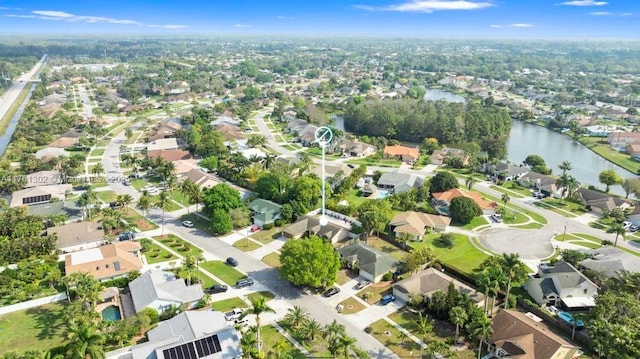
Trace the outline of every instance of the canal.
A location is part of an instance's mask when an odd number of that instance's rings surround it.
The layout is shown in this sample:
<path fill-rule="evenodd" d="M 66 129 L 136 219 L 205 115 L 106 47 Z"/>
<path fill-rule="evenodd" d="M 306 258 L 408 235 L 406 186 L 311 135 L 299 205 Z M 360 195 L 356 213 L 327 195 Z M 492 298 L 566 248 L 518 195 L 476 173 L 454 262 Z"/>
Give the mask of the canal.
<path fill-rule="evenodd" d="M 571 162 L 573 168 L 568 172 L 582 184 L 589 185 L 604 189 L 604 185 L 600 184 L 598 177 L 600 172 L 611 168 L 623 178 L 634 177 L 634 174 L 604 159 L 583 145 L 569 137 L 543 127 L 526 123 L 518 120 L 513 120 L 511 132 L 507 142 L 508 160 L 515 164 L 521 164 L 528 155 L 535 154 L 543 158 L 547 164 L 552 170 L 552 174 L 556 175 L 560 173 L 559 165 L 565 160 Z M 610 192 L 624 196 L 624 190 L 619 186 L 612 186 Z"/>

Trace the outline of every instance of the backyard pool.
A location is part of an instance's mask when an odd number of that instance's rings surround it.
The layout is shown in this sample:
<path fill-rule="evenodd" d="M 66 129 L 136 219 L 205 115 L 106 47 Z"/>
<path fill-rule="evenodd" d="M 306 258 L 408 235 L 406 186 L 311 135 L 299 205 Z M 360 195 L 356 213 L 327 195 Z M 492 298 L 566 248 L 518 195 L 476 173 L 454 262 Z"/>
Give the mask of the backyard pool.
<path fill-rule="evenodd" d="M 389 192 L 385 190 L 381 190 L 377 192 L 378 196 L 377 199 L 382 199 L 386 198 L 389 194 Z"/>
<path fill-rule="evenodd" d="M 122 319 L 121 316 L 119 308 L 115 306 L 107 306 L 102 312 L 102 316 L 103 320 L 110 321 L 117 321 Z"/>

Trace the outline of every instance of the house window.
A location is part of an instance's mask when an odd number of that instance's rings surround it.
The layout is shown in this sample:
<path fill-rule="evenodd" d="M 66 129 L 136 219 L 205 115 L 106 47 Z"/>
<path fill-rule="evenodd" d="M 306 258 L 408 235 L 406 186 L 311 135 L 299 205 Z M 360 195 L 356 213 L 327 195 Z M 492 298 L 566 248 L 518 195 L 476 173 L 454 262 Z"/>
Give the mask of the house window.
<path fill-rule="evenodd" d="M 109 268 L 109 264 L 107 264 L 104 266 L 108 269 Z"/>
<path fill-rule="evenodd" d="M 587 294 L 588 293 L 588 289 L 586 288 L 584 288 L 583 291 L 584 294 Z"/>
<path fill-rule="evenodd" d="M 99 270 L 101 268 L 98 266 L 96 266 L 96 270 Z"/>

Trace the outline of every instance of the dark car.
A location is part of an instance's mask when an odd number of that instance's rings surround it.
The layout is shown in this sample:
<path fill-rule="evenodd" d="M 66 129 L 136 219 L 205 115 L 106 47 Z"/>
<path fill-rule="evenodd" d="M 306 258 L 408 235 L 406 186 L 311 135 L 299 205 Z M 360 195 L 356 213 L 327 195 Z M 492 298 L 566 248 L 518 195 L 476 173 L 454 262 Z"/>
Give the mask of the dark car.
<path fill-rule="evenodd" d="M 391 294 L 386 294 L 381 298 L 380 303 L 383 305 L 385 305 L 392 302 L 396 300 L 396 299 L 395 295 Z"/>
<path fill-rule="evenodd" d="M 227 285 L 223 285 L 217 284 L 205 289 L 205 292 L 209 294 L 222 293 L 227 291 L 228 290 L 228 286 Z"/>
<path fill-rule="evenodd" d="M 131 240 L 135 239 L 136 237 L 135 233 L 131 231 L 127 231 L 122 233 L 118 237 L 120 241 L 124 241 Z"/>
<path fill-rule="evenodd" d="M 229 265 L 234 267 L 238 265 L 239 264 L 237 260 L 236 259 L 232 257 L 228 257 L 226 260 L 226 263 Z"/>
<path fill-rule="evenodd" d="M 236 282 L 236 288 L 242 288 L 251 286 L 255 283 L 254 282 L 251 278 L 244 278 L 246 279 L 241 279 Z"/>
<path fill-rule="evenodd" d="M 340 292 L 340 289 L 336 287 L 333 287 L 325 291 L 322 295 L 323 297 L 327 297 L 327 298 L 332 296 Z"/>

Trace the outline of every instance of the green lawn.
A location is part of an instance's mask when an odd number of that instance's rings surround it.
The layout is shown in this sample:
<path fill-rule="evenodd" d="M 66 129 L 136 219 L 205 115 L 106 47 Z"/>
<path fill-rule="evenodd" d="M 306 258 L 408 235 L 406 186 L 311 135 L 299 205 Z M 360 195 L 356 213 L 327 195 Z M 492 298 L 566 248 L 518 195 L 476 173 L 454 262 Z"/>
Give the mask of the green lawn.
<path fill-rule="evenodd" d="M 146 231 L 156 229 L 160 227 L 144 217 L 139 213 L 135 210 L 129 208 L 123 212 L 123 218 L 129 223 L 133 224 L 141 231 Z"/>
<path fill-rule="evenodd" d="M 477 268 L 484 260 L 488 258 L 488 255 L 480 251 L 474 247 L 467 236 L 459 234 L 455 234 L 454 245 L 452 249 L 440 247 L 434 244 L 433 238 L 424 240 L 421 242 L 410 242 L 409 245 L 414 248 L 428 247 L 433 249 L 438 260 L 439 261 L 449 266 L 454 267 L 465 273 L 471 274 L 473 270 Z"/>
<path fill-rule="evenodd" d="M 180 191 L 175 190 L 171 192 L 171 198 L 175 201 L 179 203 L 184 206 L 188 206 L 189 204 L 188 197 L 184 196 Z"/>
<path fill-rule="evenodd" d="M 287 325 L 281 322 L 277 323 L 295 339 L 306 349 L 311 353 L 311 358 L 332 358 L 333 356 L 327 351 L 328 344 L 325 339 L 320 336 L 316 337 L 314 342 L 306 339 L 297 332 L 300 330 L 295 330 Z"/>
<path fill-rule="evenodd" d="M 275 296 L 272 292 L 268 291 L 258 291 L 260 292 L 255 292 L 250 294 L 246 296 L 249 301 L 252 301 L 257 300 L 260 298 L 265 298 L 266 301 L 268 301 L 274 298 L 275 298 Z"/>
<path fill-rule="evenodd" d="M 640 162 L 633 160 L 630 155 L 622 152 L 619 152 L 611 148 L 610 144 L 605 141 L 601 142 L 602 138 L 598 137 L 589 137 L 583 136 L 577 140 L 599 155 L 612 162 L 624 168 L 633 173 L 637 173 L 640 168 Z"/>
<path fill-rule="evenodd" d="M 573 233 L 573 235 L 577 237 L 582 237 L 580 238 L 591 240 L 595 242 L 600 243 L 602 242 L 602 239 L 598 238 L 598 237 L 587 234 L 581 233 Z"/>
<path fill-rule="evenodd" d="M 165 208 L 166 213 L 167 212 L 170 212 L 175 211 L 182 208 L 180 205 L 172 201 L 169 201 L 168 204 L 167 208 Z M 154 203 L 158 201 L 159 194 L 152 196 Z"/>
<path fill-rule="evenodd" d="M 66 333 L 63 317 L 63 312 L 67 302 L 63 302 L 45 305 L 11 313 L 0 316 L 0 354 L 12 351 L 21 352 L 30 349 L 34 349 L 45 350 L 53 348 L 62 344 Z"/>
<path fill-rule="evenodd" d="M 203 289 L 204 288 L 207 288 L 217 284 L 220 284 L 215 281 L 215 280 L 210 277 L 211 276 L 206 275 L 204 271 L 200 270 L 201 274 L 200 272 L 199 278 L 202 284 Z"/>
<path fill-rule="evenodd" d="M 144 252 L 148 264 L 152 264 L 162 262 L 174 260 L 178 259 L 176 256 L 166 250 L 155 243 L 153 243 L 150 250 L 148 252 Z"/>
<path fill-rule="evenodd" d="M 372 329 L 371 335 L 372 335 L 387 348 L 392 351 L 401 358 L 406 357 L 408 358 L 413 356 L 420 352 L 420 345 L 409 338 L 404 339 L 404 344 L 399 336 L 399 330 L 394 327 L 384 319 L 381 319 L 369 325 Z"/>
<path fill-rule="evenodd" d="M 116 200 L 117 194 L 113 191 L 110 190 L 106 191 L 98 191 L 96 192 L 99 198 L 103 201 L 108 204 L 108 203 Z"/>
<path fill-rule="evenodd" d="M 381 298 L 385 295 L 393 292 L 393 289 L 391 285 L 372 284 L 358 292 L 357 295 L 360 298 L 366 301 L 367 303 L 372 304 L 379 302 Z M 364 299 L 363 296 L 364 293 L 370 293 L 369 299 Z"/>
<path fill-rule="evenodd" d="M 540 229 L 544 227 L 545 226 L 539 223 L 533 222 L 531 223 L 530 223 L 522 225 L 516 225 L 511 228 L 528 229 Z"/>
<path fill-rule="evenodd" d="M 579 241 L 569 241 L 569 243 L 585 247 L 589 248 L 594 249 L 600 248 L 602 245 L 588 241 L 583 241 L 577 240 Z"/>
<path fill-rule="evenodd" d="M 210 222 L 209 220 L 197 215 L 193 213 L 189 213 L 184 215 L 179 218 L 182 220 L 188 220 L 194 223 L 194 227 L 198 229 L 206 232 L 212 235 L 214 235 L 210 228 Z"/>
<path fill-rule="evenodd" d="M 280 256 L 278 253 L 274 252 L 269 254 L 262 258 L 262 261 L 266 264 L 272 267 L 277 268 L 281 267 L 281 263 L 279 258 Z"/>
<path fill-rule="evenodd" d="M 361 195 L 362 191 L 358 189 L 353 189 L 349 194 L 346 199 L 348 203 L 356 207 L 358 207 L 364 202 L 368 200 L 370 198 L 362 197 Z"/>
<path fill-rule="evenodd" d="M 349 314 L 353 314 L 361 311 L 365 309 L 366 308 L 364 304 L 357 300 L 352 297 L 349 297 L 340 303 L 343 307 L 343 309 L 341 313 L 346 315 Z"/>
<path fill-rule="evenodd" d="M 280 236 L 282 229 L 281 227 L 274 227 L 268 230 L 261 230 L 255 233 L 250 235 L 251 238 L 260 242 L 264 244 L 267 244 L 273 241 L 274 237 L 276 238 L 280 237 Z"/>
<path fill-rule="evenodd" d="M 365 158 L 363 159 L 354 159 L 345 161 L 346 163 L 359 165 L 363 164 L 369 166 L 392 167 L 399 167 L 402 163 L 401 161 L 393 159 L 381 159 Z"/>
<path fill-rule="evenodd" d="M 399 260 L 402 261 L 404 260 L 408 253 L 408 252 L 395 245 L 376 237 L 369 237 L 365 243 L 385 253 L 387 253 Z"/>
<path fill-rule="evenodd" d="M 293 346 L 275 327 L 269 325 L 261 327 L 261 338 L 263 342 L 263 346 L 266 353 L 270 352 L 268 348 L 272 348 L 279 342 L 283 341 L 287 344 L 285 350 L 288 354 L 289 353 L 292 359 L 304 359 L 307 357 Z"/>
<path fill-rule="evenodd" d="M 336 283 L 340 285 L 344 285 L 345 284 L 351 280 L 357 278 L 358 274 L 357 272 L 347 269 L 340 269 L 337 274 L 337 278 Z"/>
<path fill-rule="evenodd" d="M 230 266 L 221 261 L 208 261 L 200 264 L 201 268 L 205 270 L 219 278 L 223 281 L 230 286 L 235 285 L 237 281 L 241 279 L 246 277 L 246 276 Z"/>
<path fill-rule="evenodd" d="M 504 223 L 509 224 L 521 224 L 526 222 L 530 219 L 522 213 L 511 210 L 506 210 L 506 212 L 503 216 Z"/>
<path fill-rule="evenodd" d="M 148 185 L 148 184 L 145 180 L 141 179 L 135 179 L 131 181 L 131 185 L 137 190 L 142 192 L 142 188 Z"/>
<path fill-rule="evenodd" d="M 533 220 L 541 223 L 542 224 L 548 224 L 548 222 L 546 218 L 541 215 L 538 214 L 527 210 L 521 207 L 513 205 L 514 204 L 507 204 L 506 208 L 509 209 L 521 212 L 527 215 L 533 219 Z M 497 203 L 501 203 L 501 199 L 487 194 L 483 192 L 481 192 L 482 196 L 483 197 L 487 199 L 495 201 Z"/>
<path fill-rule="evenodd" d="M 257 243 L 251 240 L 244 238 L 242 238 L 233 243 L 233 247 L 234 247 L 241 250 L 245 252 L 249 252 L 259 248 L 262 247 Z"/>
<path fill-rule="evenodd" d="M 471 222 L 463 226 L 461 226 L 461 228 L 467 230 L 471 230 L 477 227 L 482 226 L 488 224 L 488 223 L 484 216 L 477 216 L 479 217 L 474 217 L 471 221 Z"/>
<path fill-rule="evenodd" d="M 166 234 L 162 236 L 158 236 L 152 237 L 156 240 L 171 248 L 176 252 L 183 256 L 193 255 L 196 256 L 201 254 L 202 250 L 194 245 L 188 242 L 173 234 Z"/>
<path fill-rule="evenodd" d="M 247 305 L 241 298 L 235 297 L 211 303 L 211 307 L 215 310 L 222 312 L 229 311 L 236 308 L 246 308 Z"/>
<path fill-rule="evenodd" d="M 106 149 L 101 148 L 97 148 L 92 151 L 91 152 L 89 156 L 102 156 L 104 154 L 105 150 Z"/>

